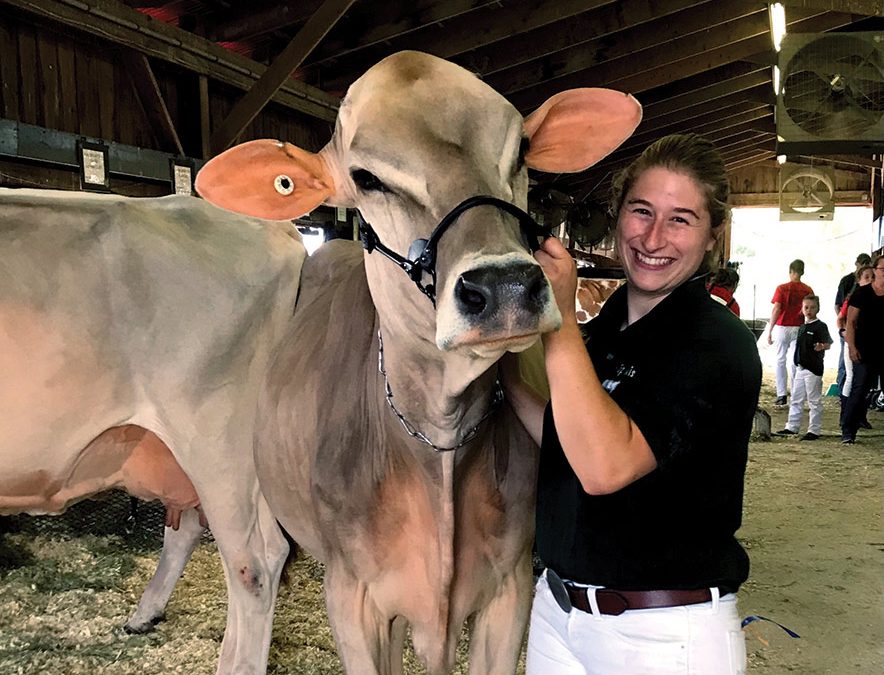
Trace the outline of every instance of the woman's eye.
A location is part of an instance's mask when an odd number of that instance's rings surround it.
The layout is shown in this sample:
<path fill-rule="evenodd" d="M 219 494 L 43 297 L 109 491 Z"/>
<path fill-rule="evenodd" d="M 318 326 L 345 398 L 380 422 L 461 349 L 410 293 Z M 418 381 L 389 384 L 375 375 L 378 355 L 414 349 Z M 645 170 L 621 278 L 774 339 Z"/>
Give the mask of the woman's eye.
<path fill-rule="evenodd" d="M 356 169 L 351 172 L 351 177 L 358 188 L 364 191 L 390 192 L 389 188 L 377 177 L 370 172 L 364 169 Z"/>

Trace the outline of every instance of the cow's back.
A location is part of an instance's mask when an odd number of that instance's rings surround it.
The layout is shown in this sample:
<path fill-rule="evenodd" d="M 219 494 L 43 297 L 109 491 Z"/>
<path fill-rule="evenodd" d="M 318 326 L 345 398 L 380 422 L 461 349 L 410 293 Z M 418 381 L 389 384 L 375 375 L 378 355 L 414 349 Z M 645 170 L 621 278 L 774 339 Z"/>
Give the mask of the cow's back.
<path fill-rule="evenodd" d="M 28 484 L 63 482 L 81 458 L 78 453 L 107 428 L 130 423 L 154 429 L 168 440 L 194 433 L 194 412 L 205 394 L 226 387 L 236 389 L 236 375 L 246 373 L 259 345 L 248 342 L 260 332 L 266 343 L 293 306 L 300 266 L 305 253 L 290 223 L 271 223 L 229 214 L 192 197 L 134 199 L 41 191 L 1 190 L 0 195 L 0 409 L 5 417 L 0 432 L 0 453 L 4 469 L 0 484 L 0 498 L 28 491 Z"/>

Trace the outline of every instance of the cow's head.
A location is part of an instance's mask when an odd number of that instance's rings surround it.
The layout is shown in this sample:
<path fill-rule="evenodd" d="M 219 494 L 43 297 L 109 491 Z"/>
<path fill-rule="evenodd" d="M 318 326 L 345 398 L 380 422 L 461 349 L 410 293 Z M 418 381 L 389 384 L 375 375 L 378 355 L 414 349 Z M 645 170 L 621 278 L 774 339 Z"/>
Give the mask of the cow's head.
<path fill-rule="evenodd" d="M 638 102 L 623 93 L 600 89 L 569 90 L 552 97 L 526 119 L 500 95 L 460 66 L 426 54 L 405 51 L 381 61 L 352 85 L 342 103 L 333 139 L 316 155 L 286 143 L 269 140 L 252 141 L 228 150 L 208 163 L 197 177 L 197 189 L 206 199 L 228 209 L 270 219 L 289 219 L 301 216 L 321 204 L 354 207 L 374 229 L 382 245 L 404 258 L 413 258 L 419 250 L 416 240 L 427 239 L 447 213 L 467 198 L 485 194 L 525 209 L 529 168 L 556 173 L 581 171 L 609 153 L 631 134 L 642 116 Z M 430 300 L 386 257 L 367 254 L 366 267 L 372 294 L 384 325 L 433 335 L 437 347 L 489 359 L 528 347 L 541 333 L 558 328 L 561 319 L 548 283 L 530 251 L 517 217 L 487 203 L 462 212 L 439 239 L 435 265 L 435 314 Z"/>

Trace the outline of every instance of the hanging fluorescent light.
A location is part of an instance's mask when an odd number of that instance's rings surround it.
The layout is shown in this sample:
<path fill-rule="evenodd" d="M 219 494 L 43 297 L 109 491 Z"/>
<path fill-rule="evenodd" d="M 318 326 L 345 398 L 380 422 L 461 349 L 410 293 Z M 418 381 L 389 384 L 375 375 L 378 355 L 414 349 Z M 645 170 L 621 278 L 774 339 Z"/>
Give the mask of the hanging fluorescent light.
<path fill-rule="evenodd" d="M 769 14 L 771 35 L 774 49 L 779 53 L 782 41 L 786 33 L 786 24 L 785 9 L 782 3 L 776 2 L 769 4 Z"/>
<path fill-rule="evenodd" d="M 787 159 L 786 155 L 781 154 L 776 156 L 776 160 L 778 164 L 782 165 L 782 164 L 786 163 Z"/>
<path fill-rule="evenodd" d="M 89 141 L 81 137 L 77 142 L 77 156 L 80 168 L 80 186 L 82 190 L 109 191 L 108 152 L 108 145 L 98 142 Z"/>
<path fill-rule="evenodd" d="M 778 66 L 774 65 L 772 68 L 772 83 L 774 91 L 775 96 L 779 96 L 780 92 L 780 78 L 781 74 Z"/>

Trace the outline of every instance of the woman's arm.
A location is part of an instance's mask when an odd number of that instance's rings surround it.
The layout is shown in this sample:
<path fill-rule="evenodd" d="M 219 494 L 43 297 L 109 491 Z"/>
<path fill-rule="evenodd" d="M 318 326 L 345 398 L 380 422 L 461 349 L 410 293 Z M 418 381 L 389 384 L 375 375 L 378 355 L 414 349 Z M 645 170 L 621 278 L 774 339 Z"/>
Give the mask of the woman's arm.
<path fill-rule="evenodd" d="M 602 387 L 586 350 L 572 306 L 576 290 L 576 268 L 570 255 L 556 238 L 546 240 L 536 256 L 551 282 L 563 319 L 561 330 L 544 336 L 546 372 L 549 381 L 557 433 L 566 457 L 586 492 L 593 494 L 605 494 L 619 490 L 655 468 L 656 459 L 641 431 Z"/>
<path fill-rule="evenodd" d="M 851 361 L 856 362 L 861 361 L 861 355 L 856 347 L 855 339 L 856 333 L 856 326 L 860 309 L 854 306 L 848 306 L 846 327 L 845 336 L 845 341 L 848 346 L 848 354 Z"/>

